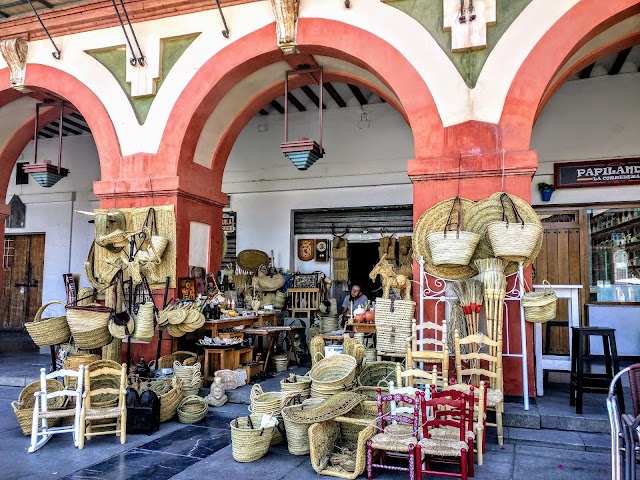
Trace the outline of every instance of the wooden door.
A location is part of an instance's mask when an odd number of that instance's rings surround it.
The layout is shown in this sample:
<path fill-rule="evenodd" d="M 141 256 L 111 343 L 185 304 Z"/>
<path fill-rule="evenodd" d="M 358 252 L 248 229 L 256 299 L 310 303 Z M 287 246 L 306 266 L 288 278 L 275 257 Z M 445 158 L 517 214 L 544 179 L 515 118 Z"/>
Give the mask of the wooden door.
<path fill-rule="evenodd" d="M 32 320 L 41 304 L 42 296 L 44 259 L 45 237 L 44 233 L 34 235 L 6 235 L 3 259 L 3 283 L 2 298 L 0 304 L 0 330 L 9 331 L 24 330 L 24 322 Z"/>
<path fill-rule="evenodd" d="M 541 251 L 534 263 L 535 275 L 534 284 L 539 285 L 545 280 L 554 285 L 582 285 L 581 268 L 580 216 L 578 211 L 553 211 L 540 214 L 544 231 L 544 237 Z M 568 327 L 558 326 L 552 324 L 543 326 L 543 353 L 558 355 L 569 353 L 568 336 Z M 568 299 L 559 299 L 556 322 L 568 322 Z M 579 312 L 582 312 L 582 299 L 580 299 Z"/>

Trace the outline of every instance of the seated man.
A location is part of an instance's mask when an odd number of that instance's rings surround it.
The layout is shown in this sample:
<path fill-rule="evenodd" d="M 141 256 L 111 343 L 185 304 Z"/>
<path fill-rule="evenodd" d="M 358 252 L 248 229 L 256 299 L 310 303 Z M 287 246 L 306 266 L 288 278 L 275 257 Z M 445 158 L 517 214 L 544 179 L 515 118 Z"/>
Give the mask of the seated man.
<path fill-rule="evenodd" d="M 368 300 L 366 295 L 362 294 L 361 287 L 357 284 L 353 283 L 351 289 L 351 294 L 344 299 L 342 307 L 342 316 L 349 316 L 351 312 L 351 304 L 353 304 L 353 311 L 359 306 L 366 308 Z"/>

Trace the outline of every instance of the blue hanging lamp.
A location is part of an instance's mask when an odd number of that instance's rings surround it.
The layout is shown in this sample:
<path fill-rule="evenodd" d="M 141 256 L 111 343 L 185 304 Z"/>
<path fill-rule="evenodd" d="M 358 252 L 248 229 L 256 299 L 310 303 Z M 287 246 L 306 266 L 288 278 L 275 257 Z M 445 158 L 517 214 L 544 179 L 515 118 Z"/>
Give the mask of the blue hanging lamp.
<path fill-rule="evenodd" d="M 284 141 L 281 145 L 281 149 L 287 158 L 300 170 L 304 171 L 314 164 L 316 160 L 323 157 L 324 153 L 322 146 L 323 120 L 323 67 L 312 68 L 293 70 L 289 70 L 285 72 L 285 88 L 284 111 Z M 310 74 L 319 71 L 319 142 L 305 137 L 301 137 L 295 141 L 288 141 L 288 81 L 290 75 L 295 75 Z M 313 75 L 310 76 L 315 79 Z"/>
<path fill-rule="evenodd" d="M 68 175 L 69 170 L 61 167 L 62 140 L 64 102 L 63 100 L 58 102 L 40 103 L 36 103 L 36 111 L 34 133 L 34 164 L 25 164 L 23 167 L 24 172 L 30 174 L 35 181 L 43 187 L 48 188 L 53 186 L 60 180 Z M 38 145 L 39 117 L 39 111 L 40 107 L 50 107 L 54 105 L 58 105 L 60 109 L 58 137 L 58 166 L 52 165 L 50 160 L 46 160 L 42 163 L 37 163 Z"/>

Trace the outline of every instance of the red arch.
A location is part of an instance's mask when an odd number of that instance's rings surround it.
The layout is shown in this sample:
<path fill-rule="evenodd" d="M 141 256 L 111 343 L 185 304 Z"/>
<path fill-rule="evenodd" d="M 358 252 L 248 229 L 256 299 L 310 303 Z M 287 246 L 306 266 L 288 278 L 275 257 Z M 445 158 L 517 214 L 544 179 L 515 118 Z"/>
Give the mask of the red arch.
<path fill-rule="evenodd" d="M 590 40 L 608 28 L 623 20 L 640 12 L 640 2 L 636 0 L 618 0 L 611 2 L 596 0 L 582 0 L 555 23 L 537 44 L 522 64 L 515 77 L 507 94 L 500 122 L 503 134 L 503 147 L 508 150 L 529 150 L 532 130 L 538 108 L 549 84 L 568 59 L 580 48 Z"/>
<path fill-rule="evenodd" d="M 301 53 L 327 55 L 345 60 L 367 69 L 387 84 L 399 99 L 414 135 L 415 158 L 438 155 L 443 149 L 443 125 L 431 94 L 423 80 L 415 69 L 399 51 L 380 38 L 369 32 L 350 25 L 331 20 L 312 18 L 299 19 L 297 42 Z M 157 158 L 166 165 L 174 163 L 179 174 L 187 174 L 198 139 L 205 123 L 219 102 L 237 82 L 263 67 L 282 60 L 282 55 L 275 45 L 275 24 L 270 24 L 240 39 L 222 50 L 206 62 L 192 79 L 179 97 L 166 123 L 172 127 L 165 130 Z M 220 156 L 214 160 L 213 170 L 223 172 L 227 157 Z"/>
<path fill-rule="evenodd" d="M 59 69 L 39 64 L 29 64 L 26 69 L 25 86 L 37 90 L 47 90 L 60 96 L 72 103 L 82 114 L 90 128 L 95 141 L 99 157 L 101 174 L 101 178 L 110 178 L 118 176 L 121 153 L 118 139 L 111 119 L 106 109 L 96 94 L 83 83 L 71 75 Z M 28 130 L 25 125 L 18 127 L 5 147 L 0 154 L 0 167 L 2 174 L 9 164 L 9 173 L 18 156 L 32 137 L 32 129 L 26 139 L 25 135 Z M 12 89 L 0 91 L 0 106 L 18 98 Z M 0 84 L 8 84 L 8 69 L 2 69 L 0 73 Z"/>

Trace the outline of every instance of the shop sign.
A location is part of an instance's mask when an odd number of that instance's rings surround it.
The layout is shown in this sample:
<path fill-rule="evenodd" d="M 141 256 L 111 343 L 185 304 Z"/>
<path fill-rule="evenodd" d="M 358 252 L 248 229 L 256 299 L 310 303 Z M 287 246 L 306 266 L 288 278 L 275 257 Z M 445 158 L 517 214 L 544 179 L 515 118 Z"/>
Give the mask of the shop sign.
<path fill-rule="evenodd" d="M 225 233 L 230 234 L 235 233 L 236 227 L 236 212 L 224 212 L 222 220 L 222 228 Z"/>
<path fill-rule="evenodd" d="M 632 185 L 640 183 L 640 158 L 627 158 L 623 159 L 618 159 L 591 161 L 562 163 L 554 163 L 555 188 L 569 188 L 603 186 Z"/>

